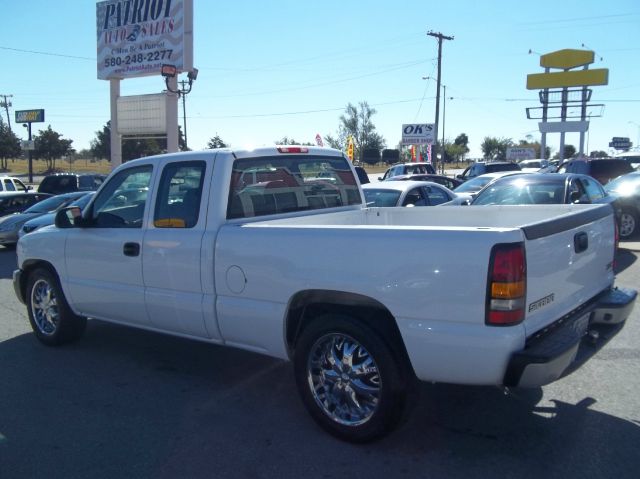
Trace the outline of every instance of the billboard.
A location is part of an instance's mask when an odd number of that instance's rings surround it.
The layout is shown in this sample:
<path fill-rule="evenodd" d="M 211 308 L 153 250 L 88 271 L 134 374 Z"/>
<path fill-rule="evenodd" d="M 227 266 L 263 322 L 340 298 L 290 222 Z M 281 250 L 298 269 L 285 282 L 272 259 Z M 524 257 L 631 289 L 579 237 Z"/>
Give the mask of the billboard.
<path fill-rule="evenodd" d="M 158 94 L 152 94 L 129 96 L 122 96 L 117 98 L 117 113 L 118 117 L 117 128 L 118 133 L 122 135 L 166 135 L 167 130 L 166 117 L 166 95 L 162 93 Z"/>
<path fill-rule="evenodd" d="M 534 148 L 522 147 L 510 147 L 506 149 L 506 160 L 515 160 L 536 159 L 536 151 Z"/>
<path fill-rule="evenodd" d="M 402 145 L 420 145 L 434 142 L 434 124 L 402 124 Z"/>
<path fill-rule="evenodd" d="M 97 79 L 128 78 L 160 74 L 162 64 L 176 65 L 178 72 L 191 71 L 193 67 L 193 0 L 109 0 L 96 3 L 97 37 Z"/>
<path fill-rule="evenodd" d="M 45 113 L 44 109 L 36 109 L 32 110 L 25 110 L 15 111 L 15 119 L 16 123 L 20 123 L 45 122 Z"/>

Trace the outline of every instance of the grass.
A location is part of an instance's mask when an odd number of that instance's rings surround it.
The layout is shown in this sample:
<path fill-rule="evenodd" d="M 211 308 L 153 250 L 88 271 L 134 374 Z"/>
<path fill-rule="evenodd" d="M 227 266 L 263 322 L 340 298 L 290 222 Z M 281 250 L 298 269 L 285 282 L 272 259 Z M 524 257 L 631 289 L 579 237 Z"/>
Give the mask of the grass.
<path fill-rule="evenodd" d="M 58 172 L 91 173 L 98 173 L 107 174 L 111 172 L 111 165 L 108 160 L 75 159 L 75 161 L 57 160 L 55 164 L 56 166 L 55 171 L 48 171 L 46 161 L 42 160 L 33 160 L 32 165 L 34 175 L 43 175 Z M 14 160 L 7 160 L 8 169 L 0 170 L 0 174 L 13 176 L 28 175 L 28 160 L 24 159 L 16 159 Z"/>

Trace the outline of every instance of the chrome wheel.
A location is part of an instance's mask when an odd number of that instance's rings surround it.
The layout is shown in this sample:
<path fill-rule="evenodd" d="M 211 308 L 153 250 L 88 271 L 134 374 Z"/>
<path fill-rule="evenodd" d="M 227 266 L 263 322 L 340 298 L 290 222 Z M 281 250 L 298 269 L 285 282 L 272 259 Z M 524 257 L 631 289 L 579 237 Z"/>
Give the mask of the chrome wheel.
<path fill-rule="evenodd" d="M 50 283 L 43 279 L 38 279 L 32 287 L 30 301 L 34 321 L 39 331 L 46 336 L 50 336 L 55 334 L 60 320 L 57 297 Z"/>
<path fill-rule="evenodd" d="M 353 426 L 361 425 L 369 421 L 377 410 L 382 392 L 382 382 L 378 367 L 373 357 L 360 343 L 349 336 L 338 333 L 332 333 L 320 337 L 311 348 L 307 363 L 307 381 L 313 397 L 324 413 L 332 420 L 342 425 Z"/>
<path fill-rule="evenodd" d="M 636 228 L 636 219 L 634 215 L 627 212 L 623 212 L 620 217 L 619 233 L 621 238 L 626 238 L 632 235 Z"/>

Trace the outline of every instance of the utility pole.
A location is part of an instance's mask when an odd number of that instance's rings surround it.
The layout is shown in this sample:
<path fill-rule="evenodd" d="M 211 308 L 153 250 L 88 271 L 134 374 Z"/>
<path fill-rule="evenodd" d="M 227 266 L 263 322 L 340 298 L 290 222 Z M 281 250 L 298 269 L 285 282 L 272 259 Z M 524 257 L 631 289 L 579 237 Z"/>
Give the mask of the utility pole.
<path fill-rule="evenodd" d="M 453 40 L 454 36 L 446 36 L 439 32 L 428 31 L 427 35 L 434 37 L 438 39 L 438 66 L 437 77 L 436 100 L 435 123 L 435 129 L 434 136 L 435 140 L 434 147 L 432 151 L 434 158 L 437 158 L 437 140 L 438 136 L 439 114 L 440 93 L 441 83 L 441 70 L 442 48 L 442 40 Z M 442 168 L 444 171 L 444 153 L 441 154 Z M 444 151 L 444 143 L 443 146 L 443 153 Z"/>
<path fill-rule="evenodd" d="M 11 128 L 11 124 L 9 112 L 9 107 L 12 107 L 12 103 L 6 99 L 8 98 L 12 98 L 13 95 L 9 95 L 1 94 L 0 95 L 3 99 L 3 101 L 0 101 L 0 107 L 4 107 L 6 112 L 8 125 L 10 131 L 12 131 Z"/>

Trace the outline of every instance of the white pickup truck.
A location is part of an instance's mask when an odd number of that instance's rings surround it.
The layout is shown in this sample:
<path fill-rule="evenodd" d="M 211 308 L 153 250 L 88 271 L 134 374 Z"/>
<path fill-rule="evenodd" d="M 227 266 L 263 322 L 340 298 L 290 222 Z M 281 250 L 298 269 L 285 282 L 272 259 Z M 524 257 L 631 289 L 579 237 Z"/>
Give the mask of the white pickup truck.
<path fill-rule="evenodd" d="M 14 273 L 15 294 L 25 303 L 36 338 L 51 346 L 80 338 L 90 317 L 217 344 L 233 346 L 293 361 L 295 377 L 303 402 L 316 421 L 334 435 L 352 441 L 369 441 L 389 432 L 399 421 L 416 380 L 478 385 L 537 387 L 558 379 L 584 362 L 621 329 L 635 302 L 636 291 L 614 288 L 615 223 L 608 205 L 564 205 L 445 208 L 366 208 L 351 164 L 340 151 L 322 148 L 289 146 L 240 151 L 224 149 L 161 155 L 124 163 L 112 173 L 82 213 L 76 206 L 59 212 L 54 225 L 22 237 L 17 248 L 19 270 Z"/>

